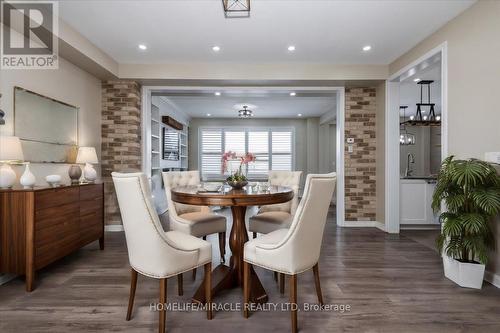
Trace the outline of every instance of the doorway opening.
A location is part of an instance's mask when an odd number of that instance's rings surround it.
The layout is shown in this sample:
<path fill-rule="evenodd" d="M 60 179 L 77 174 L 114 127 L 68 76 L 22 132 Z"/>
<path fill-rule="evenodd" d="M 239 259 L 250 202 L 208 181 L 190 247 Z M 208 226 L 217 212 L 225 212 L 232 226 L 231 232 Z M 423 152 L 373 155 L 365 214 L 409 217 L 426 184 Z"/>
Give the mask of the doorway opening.
<path fill-rule="evenodd" d="M 166 209 L 163 190 L 161 184 L 161 170 L 200 170 L 203 181 L 218 181 L 217 173 L 220 169 L 220 158 L 203 152 L 202 139 L 204 130 L 220 130 L 221 151 L 239 149 L 246 152 L 257 149 L 256 143 L 250 139 L 265 136 L 269 141 L 263 152 L 263 160 L 250 171 L 255 181 L 264 180 L 256 169 L 269 170 L 275 167 L 303 171 L 302 184 L 308 173 L 326 173 L 334 171 L 337 173 L 337 190 L 333 202 L 336 206 L 336 220 L 338 225 L 344 224 L 344 87 L 258 86 L 143 86 L 142 100 L 143 170 L 150 179 L 158 212 L 163 214 Z M 171 126 L 165 125 L 162 119 L 169 116 L 183 125 L 182 130 L 178 130 L 180 138 L 179 153 L 170 151 L 168 155 L 163 154 L 165 131 L 173 137 Z M 289 132 L 291 139 L 290 154 L 285 152 L 273 154 L 271 138 L 275 132 Z M 239 117 L 238 111 L 246 106 L 253 113 L 252 117 L 245 118 Z M 174 160 L 165 160 L 166 155 Z"/>
<path fill-rule="evenodd" d="M 447 156 L 447 61 L 446 42 L 391 76 L 387 82 L 386 131 L 386 231 L 392 233 L 399 233 L 400 229 L 439 229 L 439 222 L 431 207 L 432 197 L 441 161 Z"/>

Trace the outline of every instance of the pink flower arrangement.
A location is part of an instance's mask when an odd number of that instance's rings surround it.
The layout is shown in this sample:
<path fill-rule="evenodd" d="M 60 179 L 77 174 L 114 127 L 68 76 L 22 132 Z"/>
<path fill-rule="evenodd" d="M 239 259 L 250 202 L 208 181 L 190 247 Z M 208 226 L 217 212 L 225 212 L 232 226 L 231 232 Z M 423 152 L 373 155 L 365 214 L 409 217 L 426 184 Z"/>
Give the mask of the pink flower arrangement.
<path fill-rule="evenodd" d="M 223 175 L 227 169 L 227 165 L 228 161 L 232 160 L 236 160 L 238 159 L 240 160 L 240 164 L 238 170 L 234 175 L 238 175 L 242 176 L 242 166 L 246 164 L 248 164 L 255 161 L 256 160 L 256 156 L 254 154 L 250 153 L 246 153 L 245 155 L 241 156 L 237 156 L 236 152 L 228 151 L 223 154 L 221 160 L 221 171 Z"/>

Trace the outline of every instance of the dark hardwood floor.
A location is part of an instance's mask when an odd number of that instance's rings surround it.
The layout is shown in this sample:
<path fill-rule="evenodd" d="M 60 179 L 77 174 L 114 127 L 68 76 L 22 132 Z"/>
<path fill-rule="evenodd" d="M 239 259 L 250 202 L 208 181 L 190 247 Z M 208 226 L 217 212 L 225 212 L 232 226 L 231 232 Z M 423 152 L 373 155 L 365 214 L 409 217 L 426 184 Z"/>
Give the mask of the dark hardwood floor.
<path fill-rule="evenodd" d="M 500 332 L 500 290 L 485 282 L 482 290 L 462 289 L 443 277 L 440 258 L 435 251 L 403 235 L 397 236 L 386 234 L 374 228 L 336 228 L 332 210 L 326 229 L 319 268 L 325 304 L 348 304 L 352 310 L 342 313 L 329 311 L 319 312 L 299 312 L 299 328 L 301 332 Z M 157 301 L 159 281 L 139 276 L 134 311 L 130 322 L 125 321 L 130 277 L 124 233 L 106 233 L 106 250 L 99 251 L 97 241 L 39 272 L 36 279 L 36 289 L 31 293 L 24 292 L 24 282 L 19 278 L 0 287 L 0 332 L 157 332 L 158 313 L 150 311 L 150 303 Z M 207 321 L 204 312 L 171 312 L 167 313 L 167 332 L 288 332 L 290 328 L 290 316 L 288 311 L 255 311 L 246 321 L 240 312 L 216 311 L 212 321 Z M 168 281 L 168 302 L 187 303 L 202 279 L 201 268 L 194 283 L 189 273 L 184 275 L 184 296 L 177 296 L 177 284 L 175 278 Z M 298 303 L 316 304 L 313 273 L 309 271 L 298 276 Z M 269 295 L 269 302 L 288 302 L 288 287 L 282 297 L 271 272 L 257 269 L 258 274 Z M 242 300 L 242 294 L 238 288 L 214 298 L 216 303 L 228 302 L 236 304 Z M 218 256 L 217 235 L 208 237 L 213 244 L 214 256 Z M 214 264 L 220 260 L 214 257 Z"/>

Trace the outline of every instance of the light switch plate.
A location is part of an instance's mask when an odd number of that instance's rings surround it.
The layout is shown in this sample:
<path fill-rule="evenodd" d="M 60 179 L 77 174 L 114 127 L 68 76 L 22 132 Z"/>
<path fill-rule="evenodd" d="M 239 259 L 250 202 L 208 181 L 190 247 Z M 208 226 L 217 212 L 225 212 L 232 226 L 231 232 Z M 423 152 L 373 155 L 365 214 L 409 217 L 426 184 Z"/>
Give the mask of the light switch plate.
<path fill-rule="evenodd" d="M 500 164 L 500 152 L 486 152 L 485 155 L 485 161 L 494 163 L 499 164 Z"/>
<path fill-rule="evenodd" d="M 348 147 L 348 152 L 351 153 L 353 152 L 353 147 L 354 146 L 350 145 Z"/>

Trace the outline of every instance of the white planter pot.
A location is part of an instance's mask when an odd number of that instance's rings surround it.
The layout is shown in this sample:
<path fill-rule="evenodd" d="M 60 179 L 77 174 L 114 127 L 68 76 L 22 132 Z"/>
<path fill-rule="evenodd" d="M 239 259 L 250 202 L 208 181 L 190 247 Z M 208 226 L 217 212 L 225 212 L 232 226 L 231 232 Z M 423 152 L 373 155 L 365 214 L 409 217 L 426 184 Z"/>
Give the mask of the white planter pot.
<path fill-rule="evenodd" d="M 471 263 L 464 263 L 449 257 L 443 255 L 443 264 L 445 276 L 460 286 L 468 288 L 481 289 L 484 277 L 485 265 L 481 264 Z"/>

